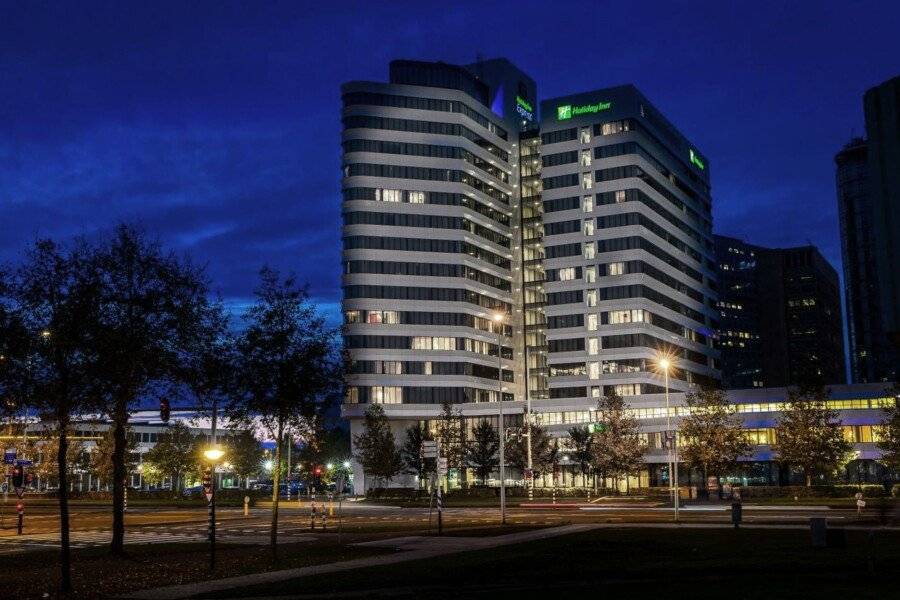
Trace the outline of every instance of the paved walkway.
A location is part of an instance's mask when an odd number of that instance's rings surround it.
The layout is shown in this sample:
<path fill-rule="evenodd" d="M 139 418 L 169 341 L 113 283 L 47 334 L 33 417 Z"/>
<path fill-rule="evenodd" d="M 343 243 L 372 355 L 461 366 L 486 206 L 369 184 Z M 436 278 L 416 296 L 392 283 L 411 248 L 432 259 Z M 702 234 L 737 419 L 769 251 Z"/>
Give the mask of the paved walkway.
<path fill-rule="evenodd" d="M 368 567 L 394 564 L 444 555 L 521 543 L 596 529 L 596 524 L 585 524 L 549 528 L 500 536 L 472 538 L 458 537 L 405 537 L 358 544 L 363 546 L 388 547 L 407 551 L 398 553 L 306 567 L 207 581 L 190 584 L 149 589 L 123 596 L 135 600 L 177 600 L 206 593 L 261 584 L 275 583 L 307 576 L 344 571 Z"/>

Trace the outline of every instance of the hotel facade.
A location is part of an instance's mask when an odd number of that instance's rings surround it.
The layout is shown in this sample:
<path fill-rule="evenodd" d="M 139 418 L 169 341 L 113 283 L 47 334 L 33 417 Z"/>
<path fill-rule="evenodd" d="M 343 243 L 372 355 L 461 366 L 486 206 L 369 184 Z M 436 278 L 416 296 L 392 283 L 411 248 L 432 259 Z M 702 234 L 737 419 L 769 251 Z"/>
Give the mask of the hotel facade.
<path fill-rule="evenodd" d="M 362 418 L 369 403 L 382 405 L 399 444 L 412 424 L 433 424 L 447 402 L 465 419 L 467 431 L 484 418 L 498 426 L 502 398 L 505 430 L 519 430 L 527 414 L 565 444 L 569 426 L 592 423 L 599 398 L 612 392 L 623 396 L 639 418 L 648 443 L 647 466 L 637 485 L 658 485 L 664 476 L 665 379 L 656 367 L 661 354 L 675 365 L 669 372 L 670 414 L 677 421 L 686 392 L 721 381 L 716 347 L 718 286 L 711 217 L 710 162 L 706 154 L 684 136 L 632 85 L 613 87 L 538 102 L 536 82 L 503 58 L 462 66 L 412 61 L 392 61 L 388 82 L 349 82 L 342 87 L 343 333 L 350 366 L 342 412 L 354 436 L 362 432 Z M 753 390 L 765 395 L 767 405 L 784 401 L 783 390 Z M 882 393 L 865 389 L 866 411 Z M 410 476 L 399 476 L 392 485 L 415 485 Z M 365 481 L 361 466 L 354 461 L 355 482 Z M 463 478 L 459 472 L 450 474 L 451 486 Z"/>

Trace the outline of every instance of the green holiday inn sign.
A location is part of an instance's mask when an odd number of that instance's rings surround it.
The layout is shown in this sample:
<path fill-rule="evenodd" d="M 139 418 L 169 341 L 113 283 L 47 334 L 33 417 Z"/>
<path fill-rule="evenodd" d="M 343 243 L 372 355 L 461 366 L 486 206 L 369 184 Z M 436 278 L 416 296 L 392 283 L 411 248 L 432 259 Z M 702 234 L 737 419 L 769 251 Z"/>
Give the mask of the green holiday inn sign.
<path fill-rule="evenodd" d="M 582 105 L 561 105 L 557 107 L 557 120 L 566 120 L 578 115 L 596 113 L 607 110 L 611 108 L 611 102 L 599 102 L 595 103 Z"/>
<path fill-rule="evenodd" d="M 704 170 L 706 165 L 697 152 L 693 149 L 689 149 L 690 162 L 699 168 L 699 169 Z"/>

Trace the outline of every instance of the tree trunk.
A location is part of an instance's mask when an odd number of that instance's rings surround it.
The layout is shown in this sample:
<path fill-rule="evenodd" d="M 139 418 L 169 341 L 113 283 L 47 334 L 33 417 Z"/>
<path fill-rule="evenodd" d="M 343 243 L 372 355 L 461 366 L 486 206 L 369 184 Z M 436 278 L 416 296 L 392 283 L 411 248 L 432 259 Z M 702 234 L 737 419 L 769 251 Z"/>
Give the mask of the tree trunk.
<path fill-rule="evenodd" d="M 283 420 L 278 420 L 277 430 L 275 454 L 273 473 L 273 486 L 272 509 L 271 522 L 270 541 L 273 553 L 277 553 L 277 536 L 280 487 L 281 449 L 283 433 Z"/>
<path fill-rule="evenodd" d="M 127 405 L 125 399 L 118 399 L 116 403 L 114 418 L 114 446 L 112 459 L 113 467 L 113 522 L 111 552 L 115 555 L 124 555 L 124 532 L 125 528 L 124 519 L 125 486 L 127 474 L 126 462 L 127 436 Z"/>
<path fill-rule="evenodd" d="M 807 487 L 811 487 L 812 483 L 812 479 L 811 475 L 808 470 L 805 473 L 806 488 Z"/>
<path fill-rule="evenodd" d="M 59 480 L 60 538 L 60 588 L 63 595 L 71 593 L 71 569 L 69 508 L 68 504 L 67 467 L 67 455 L 68 443 L 67 434 L 68 418 L 59 418 L 58 422 L 59 428 L 59 439 L 57 457 L 57 464 Z"/>

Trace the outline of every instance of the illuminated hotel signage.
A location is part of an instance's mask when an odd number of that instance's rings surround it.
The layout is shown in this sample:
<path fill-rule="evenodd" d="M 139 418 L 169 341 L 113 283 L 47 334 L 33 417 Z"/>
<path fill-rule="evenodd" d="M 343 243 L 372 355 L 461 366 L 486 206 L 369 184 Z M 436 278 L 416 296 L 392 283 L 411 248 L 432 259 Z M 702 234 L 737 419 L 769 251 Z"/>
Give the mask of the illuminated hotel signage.
<path fill-rule="evenodd" d="M 690 156 L 690 162 L 699 168 L 699 169 L 703 170 L 705 169 L 705 165 L 704 161 L 700 158 L 699 154 L 692 149 L 689 150 Z"/>
<path fill-rule="evenodd" d="M 533 121 L 534 115 L 533 106 L 526 100 L 520 96 L 516 96 L 516 111 L 525 119 L 529 121 Z"/>
<path fill-rule="evenodd" d="M 599 102 L 597 103 L 576 106 L 570 105 L 561 105 L 557 107 L 557 120 L 566 120 L 578 115 L 596 113 L 607 110 L 611 108 L 611 102 Z"/>

